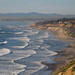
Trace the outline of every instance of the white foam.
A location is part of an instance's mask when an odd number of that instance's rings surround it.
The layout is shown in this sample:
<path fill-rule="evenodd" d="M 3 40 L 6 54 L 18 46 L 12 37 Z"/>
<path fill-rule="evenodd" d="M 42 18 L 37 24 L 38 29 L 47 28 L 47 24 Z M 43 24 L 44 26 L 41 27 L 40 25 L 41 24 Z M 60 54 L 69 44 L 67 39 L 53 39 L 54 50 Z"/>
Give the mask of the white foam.
<path fill-rule="evenodd" d="M 36 46 L 29 46 L 29 48 L 36 49 L 40 48 L 40 46 L 38 45 Z"/>
<path fill-rule="evenodd" d="M 52 57 L 53 56 L 58 54 L 59 53 L 52 51 L 50 51 Z"/>
<path fill-rule="evenodd" d="M 23 46 L 12 46 L 12 48 L 17 48 L 21 49 L 27 47 L 25 46 L 29 46 L 28 45 L 27 41 Z"/>
<path fill-rule="evenodd" d="M 36 51 L 32 50 L 13 50 L 13 53 L 9 55 L 6 55 L 6 57 L 0 57 L 3 59 L 8 60 L 12 60 L 13 63 L 15 59 L 16 60 L 17 60 L 28 57 L 34 54 L 36 54 Z"/>
<path fill-rule="evenodd" d="M 23 36 L 28 36 L 38 34 L 39 32 L 40 31 L 36 31 L 28 30 L 23 30 L 27 32 L 28 33 L 24 33 L 25 35 Z"/>
<path fill-rule="evenodd" d="M 42 34 L 38 36 L 38 39 L 48 38 L 49 36 L 48 32 L 46 32 L 42 33 Z"/>
<path fill-rule="evenodd" d="M 13 57 L 14 57 L 14 60 L 18 60 L 23 58 L 26 58 L 34 54 L 36 54 L 36 51 L 33 50 L 20 50 L 18 51 L 17 49 L 16 51 L 13 51 L 14 55 Z M 14 56 L 16 56 L 14 57 Z M 15 58 L 15 57 L 17 57 Z"/>
<path fill-rule="evenodd" d="M 2 48 L 1 50 L 0 48 L 0 56 L 6 55 L 6 54 L 10 53 L 10 50 L 6 48 Z"/>
<path fill-rule="evenodd" d="M 26 65 L 18 64 L 13 61 L 16 60 L 17 60 L 28 57 L 34 54 L 35 54 L 37 53 L 33 50 L 15 50 L 14 49 L 13 54 L 9 55 L 6 55 L 6 57 L 2 57 L 2 59 L 9 60 L 11 60 L 11 64 L 8 64 L 7 62 L 2 65 L 1 61 L 0 64 L 0 75 L 16 75 L 21 72 L 24 71 L 25 71 L 25 69 Z M 8 60 L 8 62 L 9 62 L 9 61 Z"/>
<path fill-rule="evenodd" d="M 12 52 L 15 53 L 24 53 L 28 55 L 28 54 L 31 55 L 29 54 L 33 54 L 37 53 L 33 50 L 16 50 Z"/>
<path fill-rule="evenodd" d="M 33 67 L 27 67 L 30 69 L 25 71 L 25 75 L 30 75 L 44 68 L 46 66 L 42 64 L 38 61 L 34 61 L 36 62 L 33 62 L 33 64 L 37 64 L 39 66 Z M 22 75 L 23 75 L 23 74 L 22 73 Z"/>
<path fill-rule="evenodd" d="M 36 64 L 37 66 L 34 67 L 34 66 L 27 67 L 28 70 L 25 71 L 25 73 L 24 73 L 25 75 L 40 75 L 40 72 L 42 75 L 43 73 L 42 73 L 43 71 L 39 71 L 45 67 L 46 67 L 46 65 L 41 64 L 42 61 L 46 61 L 46 60 L 48 61 L 49 60 L 49 57 L 48 56 L 56 55 L 57 53 L 49 50 L 45 50 L 45 51 L 38 51 L 36 55 L 33 56 L 36 58 L 36 59 L 33 60 L 33 59 L 30 61 L 31 62 L 31 64 Z M 48 73 L 44 71 L 45 74 L 44 75 L 47 74 L 47 75 L 49 74 L 49 72 Z M 38 57 L 38 59 L 40 59 L 40 60 L 37 60 L 37 58 L 36 57 Z M 41 58 L 41 59 L 39 57 L 43 57 L 43 58 Z M 22 74 L 22 75 L 24 75 Z M 38 53 L 39 52 L 39 53 Z"/>
<path fill-rule="evenodd" d="M 46 49 L 42 51 L 38 51 L 37 54 L 38 52 L 38 56 L 48 57 L 49 56 L 57 55 L 57 52 L 52 51 L 47 49 Z"/>
<path fill-rule="evenodd" d="M 29 42 L 31 40 L 27 37 L 14 37 L 12 38 L 8 38 L 11 40 L 19 40 L 24 42 L 25 41 Z"/>
<path fill-rule="evenodd" d="M 4 65 L 0 64 L 0 75 L 16 75 L 20 72 L 21 72 L 25 70 L 24 67 L 25 69 L 26 65 L 16 64 L 17 63 L 13 63 L 9 64 L 2 64 Z"/>
<path fill-rule="evenodd" d="M 0 42 L 0 44 L 7 44 L 9 42 L 7 41 L 2 41 L 4 42 Z"/>
<path fill-rule="evenodd" d="M 19 35 L 17 34 L 23 34 L 23 32 L 17 32 L 13 34 Z"/>
<path fill-rule="evenodd" d="M 17 45 L 17 44 L 15 46 L 13 45 L 13 46 L 11 46 L 12 48 L 19 48 L 19 49 L 24 48 L 29 45 L 28 44 L 30 40 L 28 37 L 15 37 L 15 38 L 10 38 L 10 40 L 22 41 L 24 44 L 23 45 Z M 15 43 L 15 42 L 14 42 Z M 16 43 L 17 43 L 17 42 Z"/>

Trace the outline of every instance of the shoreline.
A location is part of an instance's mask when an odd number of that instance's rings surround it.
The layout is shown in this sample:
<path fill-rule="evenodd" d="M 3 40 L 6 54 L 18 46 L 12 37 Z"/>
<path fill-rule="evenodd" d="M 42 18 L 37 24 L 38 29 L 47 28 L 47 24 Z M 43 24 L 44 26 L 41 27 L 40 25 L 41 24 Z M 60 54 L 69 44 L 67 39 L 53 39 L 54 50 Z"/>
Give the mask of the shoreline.
<path fill-rule="evenodd" d="M 54 74 L 59 69 L 66 65 L 65 64 L 69 63 L 71 61 L 75 58 L 74 54 L 75 55 L 75 51 L 74 50 L 75 49 L 75 39 L 71 37 L 70 37 L 67 35 L 65 36 L 65 34 L 62 28 L 61 27 L 54 27 L 52 28 L 52 27 L 49 27 L 49 29 L 46 26 L 41 26 L 39 25 L 39 26 L 36 26 L 36 24 L 34 24 L 31 26 L 32 28 L 41 29 L 41 30 L 47 30 L 47 31 L 50 31 L 53 32 L 53 34 L 55 34 L 55 35 L 59 40 L 64 40 L 64 41 L 67 41 L 70 42 L 71 44 L 68 45 L 67 48 L 63 49 L 62 51 L 58 52 L 58 55 L 56 55 L 56 57 L 55 56 L 53 60 L 57 63 L 53 63 L 52 65 L 51 63 L 41 63 L 49 67 L 48 68 L 49 70 L 52 70 L 52 72 L 50 73 L 50 75 L 54 75 Z M 61 36 L 61 35 L 63 35 Z M 64 36 L 62 37 L 62 36 Z M 60 66 L 61 66 L 61 67 Z M 60 74 L 61 75 L 61 74 Z"/>

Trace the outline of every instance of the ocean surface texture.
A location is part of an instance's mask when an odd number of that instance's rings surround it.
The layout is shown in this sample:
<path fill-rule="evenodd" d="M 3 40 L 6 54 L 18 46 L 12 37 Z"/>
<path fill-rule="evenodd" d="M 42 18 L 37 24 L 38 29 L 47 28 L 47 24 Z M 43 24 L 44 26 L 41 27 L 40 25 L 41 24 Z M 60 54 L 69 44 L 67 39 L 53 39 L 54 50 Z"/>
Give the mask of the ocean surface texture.
<path fill-rule="evenodd" d="M 11 21 L 13 22 L 0 22 L 0 75 L 47 75 L 51 72 L 45 69 L 48 68 L 44 65 L 40 63 L 43 62 L 49 62 L 51 63 L 55 61 L 52 61 L 51 57 L 57 54 L 58 53 L 54 51 L 60 51 L 61 49 L 66 47 L 67 43 L 63 42 L 65 41 L 60 41 L 57 39 L 56 38 L 52 33 L 44 30 L 39 30 L 30 28 L 29 25 L 33 23 L 32 21 L 20 22 L 14 21 L 16 22 Z"/>

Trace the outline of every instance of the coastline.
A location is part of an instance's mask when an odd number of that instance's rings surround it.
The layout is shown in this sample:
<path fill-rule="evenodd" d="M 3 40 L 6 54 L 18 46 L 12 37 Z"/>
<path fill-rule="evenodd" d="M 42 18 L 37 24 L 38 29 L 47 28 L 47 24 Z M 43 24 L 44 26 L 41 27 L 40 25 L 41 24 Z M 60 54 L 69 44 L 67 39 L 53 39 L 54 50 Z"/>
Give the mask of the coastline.
<path fill-rule="evenodd" d="M 57 72 L 57 70 L 58 70 L 64 66 L 66 65 L 64 64 L 66 64 L 73 60 L 74 58 L 75 60 L 75 55 L 74 57 L 75 53 L 75 50 L 74 52 L 75 46 L 75 39 L 71 37 L 70 37 L 67 35 L 66 34 L 63 30 L 63 28 L 62 27 L 58 27 L 52 26 L 48 28 L 49 27 L 39 25 L 38 27 L 36 24 L 34 24 L 30 27 L 34 28 L 44 30 L 42 29 L 47 30 L 53 32 L 53 35 L 54 33 L 59 40 L 64 40 L 69 42 L 71 43 L 67 46 L 68 47 L 62 50 L 63 51 L 58 52 L 58 56 L 57 54 L 56 57 L 55 56 L 54 61 L 57 62 L 52 64 L 48 63 L 41 63 L 43 64 L 49 67 L 48 68 L 49 70 L 53 70 L 52 71 L 50 75 L 55 75 L 57 74 L 53 74 Z M 59 75 L 61 75 L 60 73 Z"/>
<path fill-rule="evenodd" d="M 60 69 L 70 62 L 75 59 L 75 43 L 71 43 L 71 45 L 68 45 L 68 47 L 64 49 L 59 53 L 58 54 L 54 59 L 54 61 L 56 61 L 58 63 L 60 64 L 56 64 L 56 67 L 50 75 L 56 75 L 53 73 L 55 73 Z M 61 74 L 60 73 L 60 75 L 61 75 Z"/>

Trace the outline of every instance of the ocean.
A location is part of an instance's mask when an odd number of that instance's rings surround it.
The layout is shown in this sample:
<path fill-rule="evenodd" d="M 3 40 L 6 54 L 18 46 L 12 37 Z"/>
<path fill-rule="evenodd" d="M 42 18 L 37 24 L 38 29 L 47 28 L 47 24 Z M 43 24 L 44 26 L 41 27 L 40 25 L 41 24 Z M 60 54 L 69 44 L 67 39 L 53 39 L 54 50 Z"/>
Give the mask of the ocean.
<path fill-rule="evenodd" d="M 58 51 L 62 51 L 60 50 L 64 48 L 68 45 L 67 44 L 65 41 L 61 41 L 57 39 L 53 33 L 49 31 L 43 30 L 34 29 L 30 28 L 30 25 L 36 22 L 30 21 L 26 21 L 22 22 L 18 21 L 0 21 L 0 75 L 49 75 L 50 73 L 50 71 L 45 69 L 47 69 L 47 66 L 46 66 L 40 63 L 43 62 L 50 63 L 54 63 L 54 61 L 50 58 L 53 56 L 59 53 L 56 52 Z"/>

